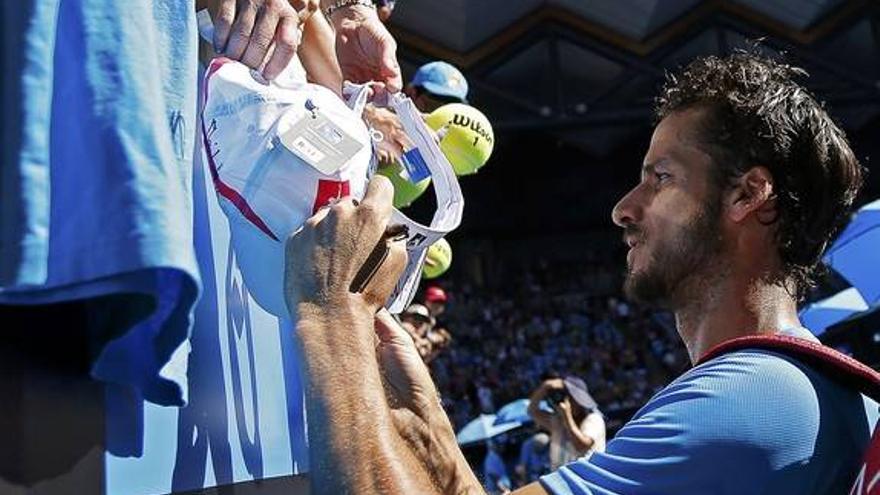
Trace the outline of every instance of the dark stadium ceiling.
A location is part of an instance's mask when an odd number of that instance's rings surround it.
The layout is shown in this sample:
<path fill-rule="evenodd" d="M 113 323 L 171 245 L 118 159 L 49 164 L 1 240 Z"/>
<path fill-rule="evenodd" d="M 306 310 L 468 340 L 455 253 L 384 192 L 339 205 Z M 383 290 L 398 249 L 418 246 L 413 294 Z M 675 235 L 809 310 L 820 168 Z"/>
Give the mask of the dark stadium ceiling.
<path fill-rule="evenodd" d="M 809 87 L 824 100 L 849 130 L 857 129 L 880 117 L 880 0 L 400 0 L 390 25 L 399 43 L 399 55 L 406 76 L 420 64 L 435 59 L 446 60 L 462 68 L 471 85 L 471 100 L 491 118 L 497 131 L 533 130 L 551 133 L 563 141 L 598 156 L 606 156 L 650 121 L 651 101 L 665 71 L 678 66 L 698 55 L 724 54 L 761 37 L 763 50 L 786 53 L 787 60 L 810 71 Z"/>

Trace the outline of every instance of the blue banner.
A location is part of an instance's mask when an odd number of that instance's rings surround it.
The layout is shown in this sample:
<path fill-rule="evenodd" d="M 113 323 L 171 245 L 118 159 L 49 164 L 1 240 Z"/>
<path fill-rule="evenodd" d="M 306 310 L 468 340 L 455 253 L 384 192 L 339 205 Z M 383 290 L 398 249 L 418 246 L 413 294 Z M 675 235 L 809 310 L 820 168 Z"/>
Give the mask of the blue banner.
<path fill-rule="evenodd" d="M 169 367 L 186 367 L 188 382 L 188 405 L 183 408 L 160 407 L 146 402 L 127 391 L 110 387 L 106 399 L 106 493 L 117 495 L 142 495 L 185 491 L 261 479 L 300 474 L 308 470 L 303 398 L 293 342 L 293 325 L 262 310 L 249 295 L 231 247 L 228 225 L 210 185 L 210 178 L 197 153 L 193 183 L 195 240 L 204 291 L 196 308 L 191 340 L 176 352 Z"/>

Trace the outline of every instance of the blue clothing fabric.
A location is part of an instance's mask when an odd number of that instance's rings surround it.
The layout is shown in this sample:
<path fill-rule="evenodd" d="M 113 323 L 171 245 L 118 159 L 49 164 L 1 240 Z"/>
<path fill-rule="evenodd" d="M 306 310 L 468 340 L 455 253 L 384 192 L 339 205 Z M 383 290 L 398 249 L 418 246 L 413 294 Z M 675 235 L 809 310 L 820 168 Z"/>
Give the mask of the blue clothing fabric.
<path fill-rule="evenodd" d="M 521 449 L 518 464 L 522 466 L 525 470 L 525 481 L 528 483 L 535 481 L 542 475 L 550 471 L 549 446 L 549 437 L 540 448 L 533 436 L 523 443 Z"/>
<path fill-rule="evenodd" d="M 773 352 L 758 350 L 744 350 L 720 356 L 690 370 L 657 394 L 609 442 L 605 453 L 595 453 L 589 459 L 573 462 L 542 478 L 541 484 L 551 494 L 808 494 L 830 494 L 847 493 L 854 480 L 878 414 L 878 404 L 793 359 Z M 805 329 L 793 333 L 804 338 L 815 340 Z"/>
<path fill-rule="evenodd" d="M 199 288 L 198 271 L 193 248 L 191 186 L 196 103 L 197 39 L 194 6 L 187 0 L 128 1 L 104 0 L 27 0 L 1 3 L 3 84 L 0 88 L 3 135 L 0 185 L 0 304 L 44 304 L 120 293 L 145 294 L 155 299 L 155 309 L 147 318 L 94 346 L 101 349 L 91 371 L 96 378 L 137 387 L 148 400 L 168 406 L 185 403 L 185 370 L 165 366 L 172 353 L 185 342 Z"/>
<path fill-rule="evenodd" d="M 484 473 L 484 486 L 489 494 L 497 494 L 502 492 L 498 489 L 500 484 L 510 490 L 511 484 L 504 461 L 500 455 L 493 450 L 489 449 L 483 463 Z"/>

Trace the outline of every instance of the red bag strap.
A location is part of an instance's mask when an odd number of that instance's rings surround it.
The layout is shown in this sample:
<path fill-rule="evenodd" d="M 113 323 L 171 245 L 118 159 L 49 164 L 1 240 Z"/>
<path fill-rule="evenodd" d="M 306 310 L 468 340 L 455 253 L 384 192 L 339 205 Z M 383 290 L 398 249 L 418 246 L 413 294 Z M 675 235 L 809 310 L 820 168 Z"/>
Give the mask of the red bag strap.
<path fill-rule="evenodd" d="M 778 352 L 792 357 L 843 383 L 880 402 L 880 373 L 853 358 L 822 344 L 793 336 L 778 334 L 766 334 L 762 335 L 750 335 L 729 340 L 715 346 L 699 359 L 698 365 L 724 354 L 743 349 L 762 349 Z"/>

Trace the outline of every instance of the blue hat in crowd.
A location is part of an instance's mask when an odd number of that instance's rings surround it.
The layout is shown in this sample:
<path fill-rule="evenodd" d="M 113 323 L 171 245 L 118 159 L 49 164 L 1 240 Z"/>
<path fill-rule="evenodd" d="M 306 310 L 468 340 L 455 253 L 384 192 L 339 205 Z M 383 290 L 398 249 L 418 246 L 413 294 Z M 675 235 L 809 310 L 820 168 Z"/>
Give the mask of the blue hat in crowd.
<path fill-rule="evenodd" d="M 422 88 L 432 94 L 437 96 L 456 99 L 462 102 L 467 102 L 468 86 L 467 81 L 462 73 L 452 65 L 448 63 L 440 61 L 436 61 L 424 65 L 419 68 L 413 77 L 411 83 L 413 86 Z"/>
<path fill-rule="evenodd" d="M 587 410 L 597 410 L 598 406 L 596 402 L 589 393 L 587 385 L 582 379 L 572 376 L 566 376 L 564 379 L 564 385 L 570 397 L 582 407 Z"/>

